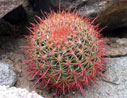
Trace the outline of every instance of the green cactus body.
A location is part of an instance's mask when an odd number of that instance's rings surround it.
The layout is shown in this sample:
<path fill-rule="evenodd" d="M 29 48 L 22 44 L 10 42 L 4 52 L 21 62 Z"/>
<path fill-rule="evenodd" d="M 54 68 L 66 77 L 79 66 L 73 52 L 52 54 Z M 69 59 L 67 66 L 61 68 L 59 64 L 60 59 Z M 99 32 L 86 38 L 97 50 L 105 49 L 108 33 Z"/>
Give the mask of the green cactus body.
<path fill-rule="evenodd" d="M 105 56 L 105 52 L 106 52 L 104 48 L 106 40 L 101 38 L 100 33 L 97 26 L 92 25 L 89 19 L 80 17 L 76 12 L 70 12 L 60 11 L 56 13 L 52 12 L 44 18 L 46 19 L 43 19 L 39 18 L 40 22 L 36 24 L 31 24 L 34 26 L 30 29 L 31 33 L 26 37 L 27 39 L 27 44 L 25 48 L 25 53 L 27 57 L 28 58 L 24 61 L 28 66 L 29 64 L 28 69 L 33 75 L 37 80 L 36 84 L 41 82 L 46 86 L 50 88 L 56 88 L 56 93 L 61 92 L 65 93 L 74 90 L 80 89 L 83 94 L 83 87 L 87 87 L 90 83 L 94 83 L 94 80 L 98 75 L 105 76 L 100 72 L 104 70 L 103 68 L 104 64 L 104 60 L 103 56 Z"/>

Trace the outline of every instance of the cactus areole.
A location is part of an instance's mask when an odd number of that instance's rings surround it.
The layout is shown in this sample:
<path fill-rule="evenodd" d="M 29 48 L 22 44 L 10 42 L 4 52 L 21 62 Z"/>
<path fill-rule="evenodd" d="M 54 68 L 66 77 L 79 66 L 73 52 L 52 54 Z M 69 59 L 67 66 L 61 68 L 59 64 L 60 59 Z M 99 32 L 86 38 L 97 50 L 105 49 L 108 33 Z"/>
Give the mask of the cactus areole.
<path fill-rule="evenodd" d="M 40 20 L 36 24 L 32 24 L 32 26 L 30 29 L 29 27 L 30 35 L 26 36 L 27 40 L 26 46 L 24 48 L 24 52 L 27 58 L 27 59 L 23 61 L 28 65 L 27 68 L 28 69 L 30 74 L 33 74 L 33 77 L 37 80 L 34 86 L 39 83 L 44 84 L 43 86 L 56 89 L 56 93 L 58 93 L 62 92 L 63 94 L 68 93 L 69 93 L 73 90 L 78 90 L 79 88 L 83 94 L 84 92 L 84 87 L 87 87 L 90 83 L 94 83 L 94 79 L 99 75 L 104 76 L 102 73 L 104 65 L 104 60 L 105 52 L 106 52 L 104 48 L 105 46 L 105 39 L 101 38 L 100 32 L 98 29 L 98 25 L 94 26 L 93 23 L 94 19 L 92 22 L 88 19 L 83 17 L 80 17 L 76 11 L 72 12 L 68 11 L 58 11 L 57 13 L 53 12 L 50 12 L 52 13 L 46 15 L 45 18 L 37 18 Z"/>

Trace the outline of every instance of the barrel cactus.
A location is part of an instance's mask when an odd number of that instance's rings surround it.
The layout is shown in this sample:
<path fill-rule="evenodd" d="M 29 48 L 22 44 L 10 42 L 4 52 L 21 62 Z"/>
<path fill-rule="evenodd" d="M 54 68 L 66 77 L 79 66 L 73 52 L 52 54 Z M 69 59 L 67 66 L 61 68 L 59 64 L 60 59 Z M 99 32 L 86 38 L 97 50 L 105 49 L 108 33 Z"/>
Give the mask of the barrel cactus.
<path fill-rule="evenodd" d="M 45 18 L 37 18 L 40 20 L 36 24 L 32 24 L 32 28 L 30 28 L 29 27 L 30 35 L 26 36 L 27 40 L 26 46 L 24 48 L 25 54 L 27 58 L 27 59 L 23 61 L 28 65 L 27 68 L 28 69 L 30 74 L 33 74 L 33 77 L 37 80 L 34 86 L 40 83 L 47 87 L 55 89 L 57 94 L 64 93 L 62 94 L 69 93 L 73 90 L 75 90 L 80 89 L 83 94 L 84 92 L 84 87 L 87 87 L 89 84 L 94 83 L 94 79 L 99 75 L 104 76 L 102 73 L 104 65 L 104 57 L 106 52 L 105 48 L 106 44 L 106 39 L 102 38 L 101 37 L 100 31 L 98 30 L 98 26 L 94 26 L 92 21 L 86 18 L 82 17 L 79 16 L 77 12 L 63 11 L 59 11 L 56 13 L 52 11 L 51 13 L 46 15 Z"/>

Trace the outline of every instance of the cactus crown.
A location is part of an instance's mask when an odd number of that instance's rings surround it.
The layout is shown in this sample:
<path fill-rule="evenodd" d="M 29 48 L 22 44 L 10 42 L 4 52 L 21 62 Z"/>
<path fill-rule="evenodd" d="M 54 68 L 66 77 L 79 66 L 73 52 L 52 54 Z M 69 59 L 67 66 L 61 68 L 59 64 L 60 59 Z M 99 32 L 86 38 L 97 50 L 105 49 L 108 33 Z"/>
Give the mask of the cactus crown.
<path fill-rule="evenodd" d="M 40 82 L 41 82 L 45 85 L 51 88 L 56 88 L 56 92 L 62 92 L 64 93 L 69 92 L 73 89 L 80 89 L 83 94 L 83 87 L 85 87 L 89 84 L 94 82 L 94 78 L 98 75 L 104 76 L 101 72 L 103 69 L 104 60 L 103 56 L 105 56 L 105 43 L 104 39 L 101 38 L 100 33 L 98 30 L 98 26 L 94 26 L 87 18 L 80 17 L 77 12 L 63 11 L 58 11 L 57 13 L 53 12 L 52 12 L 45 17 L 45 19 L 38 18 L 40 22 L 36 24 L 32 24 L 33 28 L 29 28 L 30 32 L 31 32 L 29 36 L 26 37 L 28 41 L 27 40 L 27 45 L 25 48 L 25 54 L 27 55 L 27 59 L 24 62 L 30 66 L 26 67 L 29 69 L 32 74 L 33 72 L 33 77 L 37 78 L 38 79 L 35 85 Z"/>

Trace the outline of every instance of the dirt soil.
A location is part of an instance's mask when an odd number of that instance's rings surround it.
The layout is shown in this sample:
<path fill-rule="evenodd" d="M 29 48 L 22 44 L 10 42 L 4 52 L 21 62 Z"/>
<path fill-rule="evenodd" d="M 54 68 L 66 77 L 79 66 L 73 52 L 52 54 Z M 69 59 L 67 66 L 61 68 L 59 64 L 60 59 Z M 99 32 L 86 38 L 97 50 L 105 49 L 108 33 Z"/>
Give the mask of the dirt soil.
<path fill-rule="evenodd" d="M 32 88 L 33 84 L 34 84 L 35 80 L 30 77 L 30 74 L 27 78 L 26 74 L 27 76 L 27 71 L 23 69 L 27 66 L 25 65 L 20 61 L 26 58 L 25 57 L 23 53 L 17 50 L 21 49 L 20 48 L 20 46 L 24 46 L 25 44 L 25 38 L 21 37 L 16 37 L 4 36 L 0 36 L 0 60 L 1 60 L 13 65 L 14 69 L 17 74 L 17 81 L 15 85 L 16 87 L 21 88 L 25 88 L 29 90 L 30 91 L 34 90 L 46 98 L 53 98 L 54 94 L 55 96 L 55 91 L 52 90 L 52 91 L 46 88 L 40 87 Z M 123 47 L 127 48 L 127 43 L 126 45 L 127 39 L 123 38 L 119 39 L 121 38 L 110 38 L 109 42 L 108 43 L 111 47 L 107 49 L 112 50 L 111 52 L 110 50 L 109 56 L 115 56 L 112 54 L 114 54 L 116 51 L 117 56 L 119 52 L 118 50 L 120 50 L 119 48 Z M 78 92 L 73 92 L 73 95 L 77 98 L 76 96 L 79 94 L 75 94 Z M 66 96 L 61 96 L 61 98 L 67 98 L 67 96 L 65 97 Z M 126 56 L 127 52 L 125 52 L 125 54 Z M 115 51 L 114 53 L 113 51 L 114 51 Z"/>

